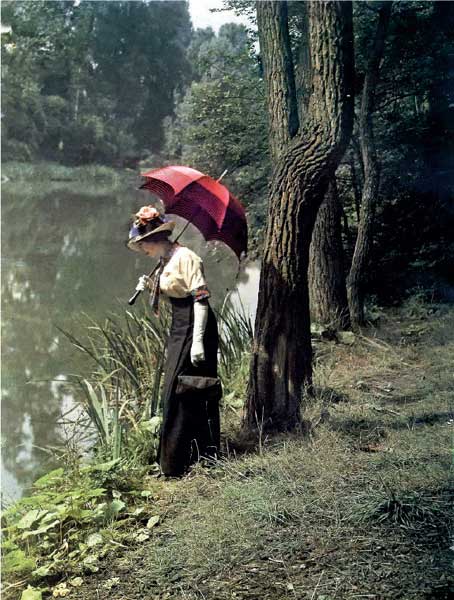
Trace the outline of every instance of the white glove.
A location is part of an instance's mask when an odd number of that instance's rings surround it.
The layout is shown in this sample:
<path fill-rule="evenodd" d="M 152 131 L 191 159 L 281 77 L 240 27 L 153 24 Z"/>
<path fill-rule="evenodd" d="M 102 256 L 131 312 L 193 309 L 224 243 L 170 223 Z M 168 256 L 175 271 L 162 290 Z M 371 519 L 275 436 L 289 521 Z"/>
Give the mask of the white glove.
<path fill-rule="evenodd" d="M 205 360 L 205 353 L 203 343 L 203 339 L 208 317 L 208 305 L 197 301 L 194 304 L 194 316 L 193 335 L 193 339 L 190 354 L 191 361 L 194 366 Z"/>
<path fill-rule="evenodd" d="M 151 281 L 150 277 L 146 275 L 142 275 L 139 279 L 136 287 L 136 291 L 143 291 L 150 286 Z"/>

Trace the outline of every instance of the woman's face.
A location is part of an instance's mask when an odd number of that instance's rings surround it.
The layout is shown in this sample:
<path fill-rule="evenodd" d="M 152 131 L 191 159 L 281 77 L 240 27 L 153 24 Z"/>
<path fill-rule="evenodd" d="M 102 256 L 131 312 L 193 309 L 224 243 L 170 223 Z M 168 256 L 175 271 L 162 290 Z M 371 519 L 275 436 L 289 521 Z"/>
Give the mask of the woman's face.
<path fill-rule="evenodd" d="M 162 243 L 143 240 L 138 242 L 141 251 L 149 256 L 153 258 L 159 256 L 160 254 Z"/>

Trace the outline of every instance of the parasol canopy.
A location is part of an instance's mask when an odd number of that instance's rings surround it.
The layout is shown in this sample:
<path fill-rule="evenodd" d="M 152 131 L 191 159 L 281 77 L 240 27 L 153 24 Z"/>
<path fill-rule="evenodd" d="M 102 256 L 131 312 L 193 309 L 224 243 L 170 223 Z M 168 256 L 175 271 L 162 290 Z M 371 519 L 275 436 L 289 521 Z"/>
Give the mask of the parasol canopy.
<path fill-rule="evenodd" d="M 247 224 L 245 210 L 239 200 L 223 185 L 209 176 L 189 167 L 181 166 L 169 166 L 151 170 L 142 174 L 146 181 L 139 187 L 154 193 L 163 201 L 166 213 L 180 216 L 187 220 L 197 227 L 207 241 L 214 240 L 222 241 L 234 251 L 239 260 L 247 253 Z"/>

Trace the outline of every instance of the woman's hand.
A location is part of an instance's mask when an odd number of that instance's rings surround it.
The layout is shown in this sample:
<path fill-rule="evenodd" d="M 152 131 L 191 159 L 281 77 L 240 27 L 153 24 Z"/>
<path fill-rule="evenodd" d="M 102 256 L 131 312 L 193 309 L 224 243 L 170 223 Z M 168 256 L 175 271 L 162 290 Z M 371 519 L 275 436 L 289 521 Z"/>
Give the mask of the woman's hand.
<path fill-rule="evenodd" d="M 151 279 L 150 277 L 146 275 L 142 275 L 139 279 L 136 287 L 136 291 L 144 291 L 145 289 L 150 287 Z"/>
<path fill-rule="evenodd" d="M 191 348 L 191 354 L 190 358 L 193 365 L 196 366 L 201 362 L 205 361 L 205 354 L 203 344 L 203 342 L 199 341 L 193 341 Z"/>

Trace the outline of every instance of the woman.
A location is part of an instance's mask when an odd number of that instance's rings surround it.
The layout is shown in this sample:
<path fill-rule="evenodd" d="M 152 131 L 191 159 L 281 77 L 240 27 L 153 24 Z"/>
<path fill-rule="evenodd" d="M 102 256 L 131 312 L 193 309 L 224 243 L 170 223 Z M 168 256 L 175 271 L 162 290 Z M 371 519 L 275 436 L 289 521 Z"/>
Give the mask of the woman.
<path fill-rule="evenodd" d="M 218 453 L 220 432 L 219 419 L 219 402 L 222 392 L 219 382 L 209 378 L 217 378 L 218 331 L 216 319 L 208 300 L 210 293 L 206 282 L 201 258 L 190 249 L 169 239 L 176 223 L 166 221 L 153 206 L 144 206 L 136 213 L 127 244 L 130 249 L 142 252 L 153 258 L 160 257 L 159 267 L 152 280 L 144 274 L 139 280 L 136 290 L 150 289 L 150 302 L 157 315 L 160 291 L 170 301 L 172 309 L 172 320 L 168 342 L 162 394 L 163 420 L 158 455 L 158 460 L 163 474 L 169 476 L 181 476 L 191 464 L 203 456 L 215 457 Z M 194 377 L 186 378 L 178 379 L 181 375 Z"/>

